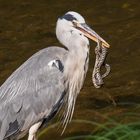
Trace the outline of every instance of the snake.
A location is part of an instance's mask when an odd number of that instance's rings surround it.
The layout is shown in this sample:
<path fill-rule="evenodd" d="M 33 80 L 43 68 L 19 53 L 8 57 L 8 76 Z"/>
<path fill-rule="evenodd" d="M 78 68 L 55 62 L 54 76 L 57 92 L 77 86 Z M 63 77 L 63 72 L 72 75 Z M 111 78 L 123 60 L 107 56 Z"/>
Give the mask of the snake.
<path fill-rule="evenodd" d="M 98 39 L 97 46 L 95 48 L 95 52 L 96 56 L 95 63 L 92 75 L 92 80 L 95 87 L 95 88 L 99 88 L 104 84 L 103 79 L 109 75 L 111 69 L 110 65 L 106 63 L 106 60 L 108 52 L 107 48 L 103 46 L 101 41 L 99 40 Z M 106 70 L 104 74 L 101 74 L 101 68 L 104 67 L 105 67 Z"/>

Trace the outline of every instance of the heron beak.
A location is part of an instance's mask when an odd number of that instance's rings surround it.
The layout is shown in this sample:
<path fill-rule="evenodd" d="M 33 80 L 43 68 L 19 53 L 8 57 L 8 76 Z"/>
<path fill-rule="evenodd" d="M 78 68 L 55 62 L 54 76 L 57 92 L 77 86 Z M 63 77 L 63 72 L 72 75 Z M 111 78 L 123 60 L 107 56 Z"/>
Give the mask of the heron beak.
<path fill-rule="evenodd" d="M 83 32 L 85 36 L 94 41 L 98 43 L 98 41 L 101 41 L 102 42 L 102 46 L 107 47 L 105 48 L 109 48 L 111 46 L 102 38 L 93 30 L 86 24 L 84 23 L 77 23 L 76 26 L 76 28 Z"/>

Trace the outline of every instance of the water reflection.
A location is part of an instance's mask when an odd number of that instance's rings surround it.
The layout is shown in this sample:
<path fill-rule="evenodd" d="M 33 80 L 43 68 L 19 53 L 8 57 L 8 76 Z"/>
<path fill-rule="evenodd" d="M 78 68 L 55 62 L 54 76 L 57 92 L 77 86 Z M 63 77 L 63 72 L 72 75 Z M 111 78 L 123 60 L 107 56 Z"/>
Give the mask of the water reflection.
<path fill-rule="evenodd" d="M 106 117 L 111 117 L 118 116 L 126 112 L 135 112 L 140 113 L 136 104 L 139 104 L 140 98 L 139 94 L 140 92 L 140 74 L 139 76 L 140 69 L 139 65 L 140 61 L 140 49 L 139 45 L 140 29 L 139 19 L 140 15 L 138 3 L 138 0 L 125 0 L 117 1 L 107 0 L 103 1 L 93 0 L 76 0 L 78 1 L 70 0 L 69 1 L 63 0 L 58 1 L 50 0 L 29 0 L 31 1 L 22 0 L 8 1 L 0 0 L 0 65 L 0 83 L 2 84 L 7 77 L 19 66 L 34 53 L 41 49 L 50 45 L 60 45 L 55 36 L 55 24 L 58 17 L 68 11 L 71 10 L 77 11 L 83 15 L 90 26 L 111 44 L 110 54 L 108 60 L 111 65 L 112 69 L 111 75 L 105 79 L 105 86 L 101 89 L 95 89 L 92 84 L 91 77 L 95 56 L 94 55 L 94 47 L 91 47 L 90 62 L 89 71 L 85 83 L 77 102 L 74 115 L 74 119 L 79 119 L 90 120 L 98 122 L 104 122 Z M 63 137 L 71 135 L 86 134 L 92 130 L 94 126 L 89 126 L 81 123 L 80 125 L 72 123 L 68 127 Z M 62 139 L 56 129 L 47 130 L 47 135 L 43 136 L 46 139 Z M 117 120 L 121 122 L 133 121 L 137 121 L 138 117 L 134 116 L 128 117 L 121 117 Z M 91 42 L 91 46 L 95 46 L 96 44 Z M 113 101 L 115 100 L 116 106 L 114 105 Z"/>

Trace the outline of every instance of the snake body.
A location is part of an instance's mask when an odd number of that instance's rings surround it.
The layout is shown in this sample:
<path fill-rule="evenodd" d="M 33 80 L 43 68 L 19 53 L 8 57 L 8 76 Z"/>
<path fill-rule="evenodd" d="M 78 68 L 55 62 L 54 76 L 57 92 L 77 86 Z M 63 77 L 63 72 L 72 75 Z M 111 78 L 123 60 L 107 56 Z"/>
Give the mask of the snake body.
<path fill-rule="evenodd" d="M 92 79 L 93 83 L 96 88 L 100 88 L 104 83 L 103 80 L 110 72 L 110 65 L 106 63 L 105 63 L 107 55 L 107 47 L 106 49 L 103 45 L 102 47 L 102 42 L 100 41 L 98 41 L 98 43 L 95 49 L 96 58 L 95 63 L 95 64 L 92 75 Z M 101 68 L 104 66 L 106 70 L 106 71 L 102 76 L 101 74 Z"/>

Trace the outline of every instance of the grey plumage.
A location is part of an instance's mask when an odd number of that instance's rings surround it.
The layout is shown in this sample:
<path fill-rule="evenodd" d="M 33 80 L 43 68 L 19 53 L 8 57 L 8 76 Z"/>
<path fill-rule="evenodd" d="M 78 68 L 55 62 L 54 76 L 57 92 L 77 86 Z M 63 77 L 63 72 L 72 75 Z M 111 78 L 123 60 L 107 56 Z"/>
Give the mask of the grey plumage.
<path fill-rule="evenodd" d="M 48 66 L 48 63 L 52 60 L 58 60 L 63 61 L 63 58 L 67 52 L 66 51 L 65 49 L 56 47 L 52 47 L 40 51 L 34 55 L 29 59 L 14 72 L 0 88 L 0 115 L 0 125 L 1 123 L 0 128 L 0 140 L 2 139 L 3 135 L 7 134 L 5 137 L 9 136 L 14 133 L 18 131 L 25 131 L 32 125 L 40 120 L 40 118 L 45 118 L 51 111 L 51 110 L 60 98 L 64 90 L 63 77 L 62 73 L 57 67 L 53 66 Z M 17 121 L 18 123 L 18 128 L 16 124 L 17 129 L 13 128 L 12 128 L 14 132 L 11 131 L 9 134 L 8 130 L 9 124 L 14 122 Z M 15 127 L 14 123 L 12 127 Z"/>
<path fill-rule="evenodd" d="M 4 83 L 0 88 L 0 140 L 7 139 L 18 139 L 23 136 L 29 132 L 28 140 L 35 140 L 35 135 L 37 131 L 42 125 L 42 123 L 47 123 L 57 112 L 62 105 L 64 106 L 64 118 L 63 122 L 65 131 L 67 123 L 71 121 L 74 110 L 76 99 L 81 89 L 88 69 L 89 51 L 89 42 L 88 37 L 96 41 L 97 39 L 102 41 L 108 48 L 108 44 L 96 33 L 87 26 L 83 17 L 79 14 L 75 12 L 69 12 L 57 20 L 56 33 L 58 39 L 67 49 L 62 48 L 53 46 L 54 47 L 49 47 L 38 52 L 31 57 L 14 72 Z"/>

